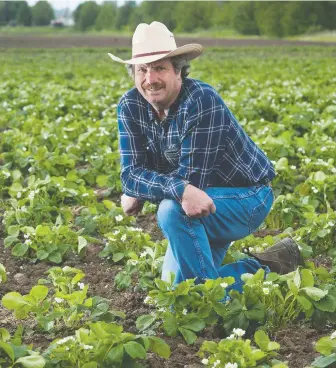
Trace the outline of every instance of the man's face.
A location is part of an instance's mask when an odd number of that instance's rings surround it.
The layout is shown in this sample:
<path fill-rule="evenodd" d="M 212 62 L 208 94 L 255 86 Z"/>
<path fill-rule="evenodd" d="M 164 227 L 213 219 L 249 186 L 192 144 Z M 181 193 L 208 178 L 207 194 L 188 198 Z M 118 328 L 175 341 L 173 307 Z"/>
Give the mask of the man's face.
<path fill-rule="evenodd" d="M 177 97 L 180 91 L 182 83 L 181 78 L 181 73 L 176 74 L 173 65 L 169 59 L 164 59 L 148 64 L 135 65 L 135 83 L 136 87 L 143 97 L 157 110 L 168 109 Z"/>

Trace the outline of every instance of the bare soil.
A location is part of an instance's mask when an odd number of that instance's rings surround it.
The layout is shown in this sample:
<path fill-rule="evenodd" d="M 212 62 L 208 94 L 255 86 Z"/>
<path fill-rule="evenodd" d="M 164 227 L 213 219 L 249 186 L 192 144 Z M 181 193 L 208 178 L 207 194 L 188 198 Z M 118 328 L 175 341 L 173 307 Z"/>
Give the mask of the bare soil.
<path fill-rule="evenodd" d="M 120 269 L 120 265 L 111 265 L 97 256 L 101 248 L 96 245 L 89 245 L 86 256 L 82 259 L 73 255 L 61 265 L 79 268 L 87 274 L 84 280 L 89 286 L 89 294 L 103 297 L 108 299 L 112 309 L 126 312 L 126 318 L 123 322 L 124 330 L 133 333 L 137 333 L 135 322 L 139 315 L 150 313 L 150 307 L 144 304 L 145 293 L 131 290 L 119 291 L 114 285 L 113 279 Z M 281 347 L 279 359 L 288 362 L 290 368 L 303 368 L 310 364 L 317 355 L 314 351 L 313 343 L 321 337 L 330 333 L 330 329 L 317 330 L 307 327 L 295 325 L 278 331 L 273 336 L 276 341 L 280 343 Z M 9 249 L 5 249 L 0 238 L 0 263 L 4 264 L 8 272 L 8 281 L 0 286 L 0 298 L 9 291 L 15 291 L 25 294 L 29 292 L 32 286 L 36 285 L 38 279 L 45 277 L 45 273 L 53 264 L 43 262 L 35 263 L 25 260 L 14 258 L 11 254 Z M 153 354 L 149 354 L 146 364 L 148 368 L 201 368 L 200 359 L 195 355 L 205 339 L 219 341 L 221 337 L 219 329 L 214 327 L 204 330 L 194 345 L 187 345 L 181 337 L 171 338 L 159 333 L 159 337 L 163 338 L 171 347 L 172 354 L 169 360 L 162 359 Z M 12 333 L 19 323 L 23 323 L 25 330 L 25 342 L 33 344 L 35 348 L 39 347 L 45 349 L 56 336 L 41 332 L 37 332 L 36 325 L 33 320 L 17 321 L 10 312 L 0 306 L 0 326 L 5 327 Z M 157 226 L 154 214 L 137 216 L 137 226 L 143 227 L 144 231 L 149 232 L 154 240 L 162 240 L 162 234 Z M 66 336 L 72 331 L 63 331 L 60 337 Z M 265 232 L 259 235 L 266 236 Z M 278 231 L 273 231 L 274 235 Z"/>
<path fill-rule="evenodd" d="M 0 36 L 0 48 L 62 48 L 85 47 L 95 48 L 102 47 L 131 47 L 131 37 L 113 36 L 90 36 L 86 35 L 80 36 L 76 35 L 70 36 L 44 36 L 22 35 L 12 35 L 10 36 Z M 177 37 L 176 40 L 178 46 L 190 43 L 200 43 L 205 47 L 236 47 L 241 46 L 245 47 L 252 46 L 336 46 L 335 42 L 300 41 L 292 41 L 277 39 L 230 39 L 194 37 Z"/>

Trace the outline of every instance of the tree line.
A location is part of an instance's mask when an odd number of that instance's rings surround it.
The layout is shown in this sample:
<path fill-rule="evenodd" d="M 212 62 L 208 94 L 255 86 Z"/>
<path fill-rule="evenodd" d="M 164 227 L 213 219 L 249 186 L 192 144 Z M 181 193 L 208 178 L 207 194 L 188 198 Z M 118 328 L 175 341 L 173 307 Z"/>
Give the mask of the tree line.
<path fill-rule="evenodd" d="M 44 26 L 49 25 L 52 19 L 54 19 L 54 13 L 53 9 L 50 4 L 46 1 L 38 1 L 34 6 L 30 7 L 26 1 L 0 1 L 0 26 L 8 25 L 35 26 Z"/>
<path fill-rule="evenodd" d="M 232 2 L 228 1 L 143 1 L 139 3 L 132 1 L 126 1 L 123 5 L 118 7 L 115 1 L 106 1 L 100 5 L 93 1 L 87 1 L 80 4 L 73 13 L 75 24 L 75 29 L 82 31 L 92 30 L 122 30 L 133 31 L 137 25 L 142 22 L 149 23 L 154 20 L 160 21 L 167 25 L 169 29 L 175 32 L 192 32 L 209 29 L 219 29 L 231 28 L 242 34 L 249 35 L 260 35 L 282 37 L 300 34 L 310 31 L 331 30 L 336 29 L 336 2 L 328 1 L 268 1 L 248 1 L 244 2 L 236 1 Z M 24 1 L 5 1 L 0 3 L 0 24 L 7 24 L 14 19 L 18 24 L 27 26 L 34 25 L 48 25 L 54 17 L 53 11 L 48 1 L 40 1 L 31 7 Z"/>

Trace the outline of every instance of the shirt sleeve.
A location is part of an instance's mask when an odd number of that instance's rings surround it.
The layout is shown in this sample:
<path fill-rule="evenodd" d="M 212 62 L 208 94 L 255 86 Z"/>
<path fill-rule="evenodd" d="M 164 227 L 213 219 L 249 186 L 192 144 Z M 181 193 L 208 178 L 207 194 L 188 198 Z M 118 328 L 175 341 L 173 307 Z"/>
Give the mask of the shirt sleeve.
<path fill-rule="evenodd" d="M 182 138 L 180 159 L 178 168 L 169 174 L 170 175 L 184 179 L 199 189 L 205 189 L 208 185 L 212 174 L 217 171 L 221 163 L 227 135 L 230 123 L 230 117 L 227 108 L 221 99 L 215 94 L 209 93 L 202 96 L 193 101 L 186 116 Z"/>
<path fill-rule="evenodd" d="M 119 145 L 121 161 L 121 179 L 124 193 L 129 196 L 144 200 L 156 202 L 166 198 L 181 201 L 185 186 L 189 183 L 187 180 L 166 174 L 162 174 L 148 169 L 147 157 L 145 147 L 146 141 L 143 135 L 139 124 L 133 114 L 130 105 L 124 102 L 120 102 L 118 106 Z"/>

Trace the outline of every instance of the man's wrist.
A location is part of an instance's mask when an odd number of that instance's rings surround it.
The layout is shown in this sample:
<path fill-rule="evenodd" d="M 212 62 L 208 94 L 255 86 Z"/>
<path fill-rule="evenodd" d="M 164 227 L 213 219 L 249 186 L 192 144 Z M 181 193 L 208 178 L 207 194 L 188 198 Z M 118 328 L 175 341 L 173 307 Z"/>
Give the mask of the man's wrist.
<path fill-rule="evenodd" d="M 188 181 L 184 181 L 184 185 L 183 190 L 181 197 L 180 203 L 182 203 L 184 194 L 185 194 L 186 189 L 189 184 L 190 186 L 190 182 Z"/>

